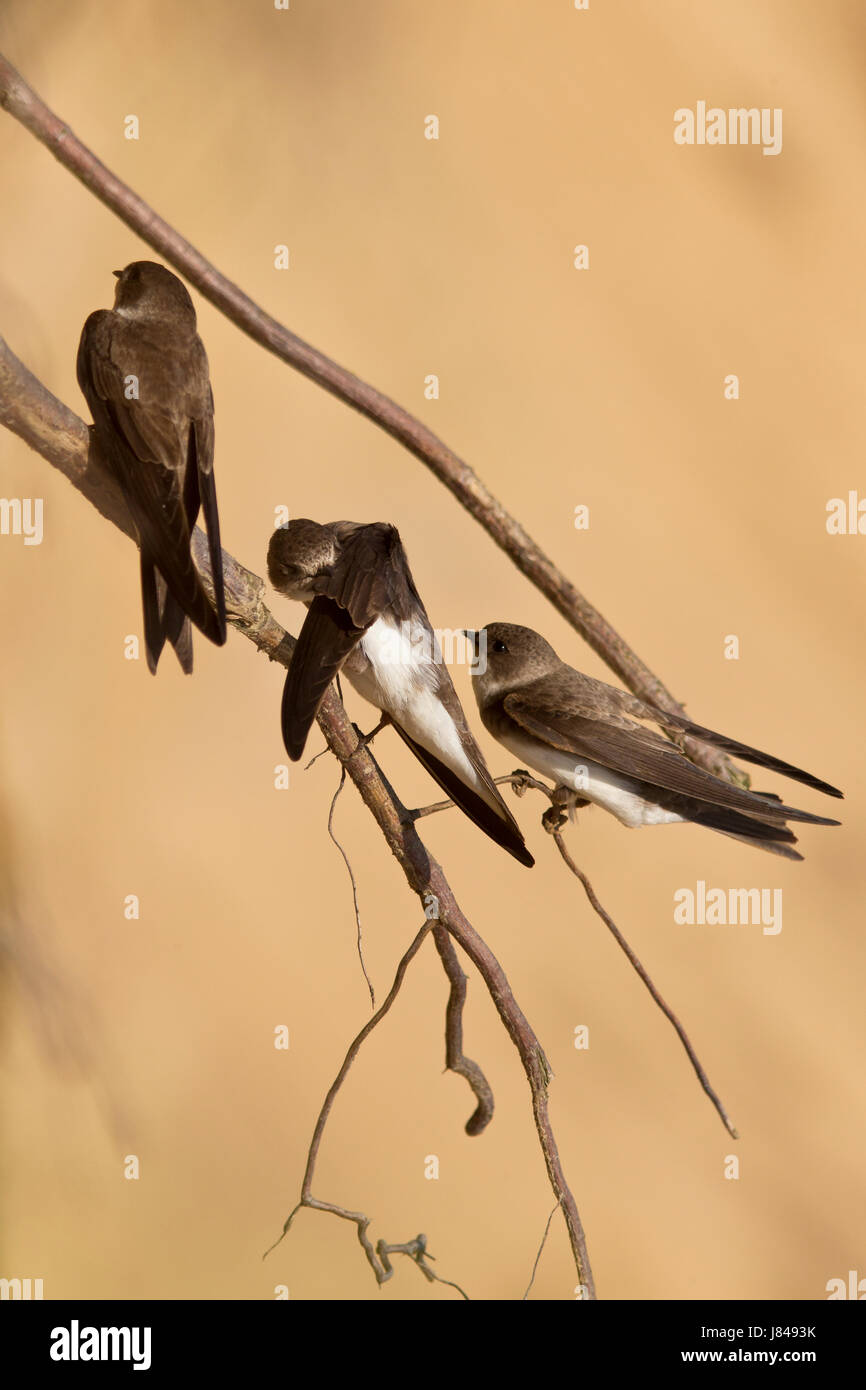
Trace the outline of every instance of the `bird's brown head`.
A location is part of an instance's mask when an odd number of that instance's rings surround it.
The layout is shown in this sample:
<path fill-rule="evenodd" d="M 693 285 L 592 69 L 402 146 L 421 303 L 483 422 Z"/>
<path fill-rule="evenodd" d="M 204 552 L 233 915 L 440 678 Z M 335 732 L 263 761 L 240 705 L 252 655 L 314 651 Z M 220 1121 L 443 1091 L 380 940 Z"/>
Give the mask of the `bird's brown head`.
<path fill-rule="evenodd" d="M 169 319 L 176 323 L 187 324 L 195 331 L 196 317 L 192 300 L 183 282 L 163 265 L 148 261 L 134 261 L 120 271 L 116 271 L 115 310 L 134 318 Z"/>
<path fill-rule="evenodd" d="M 472 675 L 474 692 L 481 707 L 513 690 L 526 685 L 556 670 L 561 661 L 552 647 L 541 635 L 529 628 L 513 624 L 496 622 L 488 625 L 479 631 L 465 633 L 475 653 Z"/>
<path fill-rule="evenodd" d="M 274 588 L 289 597 L 303 601 L 312 597 L 315 592 L 312 582 L 316 576 L 327 573 L 335 560 L 335 540 L 332 526 L 324 526 L 306 518 L 297 518 L 278 528 L 272 534 L 268 549 L 267 563 L 269 579 Z"/>

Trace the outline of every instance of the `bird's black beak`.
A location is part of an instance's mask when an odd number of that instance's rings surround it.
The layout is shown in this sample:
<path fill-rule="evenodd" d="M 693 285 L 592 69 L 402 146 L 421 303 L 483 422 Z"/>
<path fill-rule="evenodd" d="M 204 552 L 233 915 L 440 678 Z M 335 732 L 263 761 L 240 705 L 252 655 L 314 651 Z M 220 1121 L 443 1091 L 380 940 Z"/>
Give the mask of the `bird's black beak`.
<path fill-rule="evenodd" d="M 116 278 L 120 278 L 124 272 L 121 270 L 115 270 L 111 272 Z"/>

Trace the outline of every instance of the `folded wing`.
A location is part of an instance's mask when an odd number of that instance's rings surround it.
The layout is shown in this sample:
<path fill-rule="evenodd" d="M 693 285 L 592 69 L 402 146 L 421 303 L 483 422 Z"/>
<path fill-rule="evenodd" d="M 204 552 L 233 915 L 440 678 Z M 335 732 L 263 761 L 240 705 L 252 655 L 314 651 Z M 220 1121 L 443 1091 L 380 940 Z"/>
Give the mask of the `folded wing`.
<path fill-rule="evenodd" d="M 530 694 L 531 686 L 527 692 L 512 692 L 502 701 L 505 712 L 530 734 L 558 748 L 655 787 L 729 809 L 776 826 L 787 820 L 836 825 L 838 821 L 816 816 L 726 782 L 691 763 L 667 738 L 619 713 L 613 720 L 608 711 L 600 712 L 588 705 L 581 709 L 568 702 L 568 709 Z M 769 759 L 761 764 L 779 771 L 788 766 Z"/>
<path fill-rule="evenodd" d="M 310 728 L 327 689 L 358 642 L 383 612 L 396 610 L 398 616 L 408 615 L 411 581 L 397 530 L 384 522 L 364 526 L 346 527 L 335 564 L 312 584 L 316 592 L 299 637 L 284 686 L 281 716 L 284 745 L 293 762 L 301 758 Z"/>

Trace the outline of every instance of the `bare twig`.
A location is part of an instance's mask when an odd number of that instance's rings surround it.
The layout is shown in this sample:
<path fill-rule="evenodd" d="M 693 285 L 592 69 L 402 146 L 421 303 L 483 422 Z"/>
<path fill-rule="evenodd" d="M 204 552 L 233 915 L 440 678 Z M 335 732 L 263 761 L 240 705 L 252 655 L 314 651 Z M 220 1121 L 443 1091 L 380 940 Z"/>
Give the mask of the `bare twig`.
<path fill-rule="evenodd" d="M 456 804 L 450 799 L 444 799 L 440 801 L 411 811 L 412 820 L 417 820 L 422 819 L 430 815 L 453 808 Z M 500 783 L 511 781 L 511 776 L 506 776 L 494 780 Z"/>
<path fill-rule="evenodd" d="M 363 974 L 368 987 L 372 1007 L 375 1008 L 375 991 L 367 970 L 363 953 L 362 930 L 356 881 L 352 865 L 344 848 L 335 835 L 333 829 L 333 819 L 336 803 L 345 783 L 346 768 L 342 765 L 339 785 L 333 796 L 329 812 L 327 826 L 328 834 L 340 853 L 348 872 L 351 883 L 356 930 L 357 951 Z"/>
<path fill-rule="evenodd" d="M 683 1026 L 674 1012 L 659 993 L 648 973 L 613 920 L 601 904 L 587 876 L 576 864 L 566 848 L 561 831 L 566 819 L 560 788 L 553 789 L 521 769 L 505 777 L 495 778 L 496 783 L 510 782 L 516 793 L 521 796 L 527 788 L 540 791 L 549 799 L 551 806 L 542 819 L 543 826 L 553 837 L 563 861 L 582 884 L 590 904 L 603 921 L 645 985 L 654 1001 L 673 1026 L 682 1043 L 702 1088 L 710 1099 L 729 1133 L 735 1139 L 740 1138 L 721 1100 L 712 1086 Z"/>
<path fill-rule="evenodd" d="M 613 920 L 600 903 L 587 876 L 576 864 L 565 846 L 560 829 L 556 829 L 551 832 L 563 860 L 571 871 L 581 882 L 592 907 L 605 923 L 659 1008 L 672 1025 L 680 1039 L 700 1083 L 732 1137 L 738 1139 L 739 1135 L 721 1100 L 711 1084 L 708 1077 L 680 1020 L 660 994 L 646 970 Z"/>
<path fill-rule="evenodd" d="M 428 467 L 518 567 L 632 691 L 666 709 L 684 713 L 682 706 L 605 619 L 555 565 L 484 484 L 477 474 L 425 425 L 392 400 L 309 345 L 260 308 L 112 172 L 79 140 L 70 127 L 49 109 L 10 62 L 0 54 L 0 105 L 37 139 L 100 200 L 149 245 L 183 274 L 207 299 L 255 341 L 382 428 Z M 683 749 L 694 762 L 729 780 L 749 786 L 748 776 L 717 750 L 694 739 L 682 739 Z"/>
<path fill-rule="evenodd" d="M 465 1133 L 474 1137 L 480 1135 L 490 1122 L 494 1112 L 494 1096 L 491 1088 L 478 1064 L 466 1057 L 462 1050 L 463 1038 L 462 1015 L 466 997 L 467 979 L 460 966 L 456 952 L 448 932 L 437 924 L 434 928 L 434 940 L 451 985 L 446 1012 L 446 1068 L 463 1077 L 472 1089 L 478 1102 L 475 1110 L 465 1126 Z"/>
<path fill-rule="evenodd" d="M 475 965 L 518 1052 L 530 1087 L 534 1121 L 553 1194 L 562 1210 L 579 1279 L 594 1299 L 594 1286 L 585 1237 L 574 1197 L 566 1182 L 549 1116 L 547 1090 L 550 1072 L 541 1046 L 517 1003 L 498 960 L 461 911 L 442 869 L 426 850 L 404 808 L 381 775 L 368 748 L 359 746 L 357 735 L 333 689 L 328 690 L 317 717 L 329 747 L 345 768 L 381 831 L 412 889 L 427 909 L 435 902 L 435 918 Z M 0 337 L 0 421 L 25 440 L 128 536 L 133 529 L 121 495 L 92 448 L 86 425 L 31 376 Z M 227 613 L 232 625 L 272 659 L 288 667 L 295 643 L 264 605 L 265 582 L 222 551 Z M 193 536 L 193 552 L 205 584 L 211 584 L 207 539 L 198 527 Z M 359 1225 L 359 1238 L 369 1258 L 366 1230 Z"/>
<path fill-rule="evenodd" d="M 577 866 L 568 852 L 561 834 L 561 827 L 566 818 L 562 808 L 570 798 L 569 794 L 561 795 L 564 789 L 552 788 L 521 769 L 493 780 L 500 785 L 509 783 L 517 795 L 522 795 L 525 790 L 532 789 L 543 793 L 551 803 L 550 809 L 542 819 L 542 824 L 552 835 L 562 858 L 571 871 L 581 882 L 592 907 L 605 923 L 659 1008 L 671 1023 L 678 1035 L 702 1087 L 711 1100 L 728 1132 L 736 1139 L 739 1135 L 718 1095 L 713 1088 L 683 1026 L 674 1012 L 659 993 L 648 973 L 613 920 L 602 906 L 585 874 Z M 455 804 L 450 800 L 443 800 L 412 812 L 413 819 L 419 819 L 452 808 Z"/>
<path fill-rule="evenodd" d="M 412 1241 L 397 1245 L 389 1245 L 381 1239 L 377 1244 L 377 1252 L 386 1268 L 390 1271 L 391 1267 L 389 1256 L 395 1253 L 405 1254 L 411 1258 L 430 1282 L 438 1282 L 456 1289 L 467 1302 L 469 1297 L 458 1283 L 443 1278 L 430 1268 L 426 1261 L 436 1259 L 428 1251 L 426 1245 L 426 1237 L 422 1232 Z"/>
<path fill-rule="evenodd" d="M 281 1235 L 265 1253 L 266 1256 L 287 1234 L 298 1211 L 305 1207 L 309 1207 L 329 1212 L 356 1224 L 360 1242 L 377 1280 L 381 1284 L 391 1277 L 393 1270 L 377 1254 L 367 1234 L 371 1218 L 364 1213 L 351 1211 L 341 1206 L 314 1198 L 311 1190 L 319 1150 L 327 1121 L 337 1095 L 364 1041 L 390 1009 L 398 994 L 410 962 L 417 953 L 432 924 L 428 918 L 424 923 L 399 962 L 392 986 L 381 1007 L 366 1023 L 350 1045 L 340 1069 L 326 1096 L 318 1117 L 309 1149 L 300 1199 L 285 1221 Z"/>
<path fill-rule="evenodd" d="M 548 1217 L 540 1245 L 536 1255 L 531 1274 L 530 1280 L 524 1293 L 522 1301 L 527 1301 L 536 1276 L 537 1268 L 547 1240 L 551 1224 L 558 1208 L 555 1205 Z"/>
<path fill-rule="evenodd" d="M 442 964 L 450 983 L 449 998 L 446 1008 L 446 1070 L 450 1070 L 464 1079 L 474 1093 L 477 1103 L 476 1108 L 465 1125 L 465 1132 L 471 1137 L 478 1137 L 491 1121 L 494 1111 L 494 1098 L 492 1090 L 480 1066 L 462 1051 L 462 1014 L 466 996 L 467 978 L 461 969 L 457 955 L 447 930 L 437 922 L 434 926 L 434 939 Z M 355 749 L 366 749 L 404 824 L 412 824 L 419 813 L 406 810 L 371 750 L 372 739 L 390 722 L 386 714 L 371 732 L 364 735 L 357 725 L 353 725 L 359 741 Z M 449 801 L 443 804 L 450 807 L 453 803 Z"/>
<path fill-rule="evenodd" d="M 318 760 L 327 754 L 329 750 L 325 747 L 312 757 L 304 767 L 304 772 L 309 771 Z"/>

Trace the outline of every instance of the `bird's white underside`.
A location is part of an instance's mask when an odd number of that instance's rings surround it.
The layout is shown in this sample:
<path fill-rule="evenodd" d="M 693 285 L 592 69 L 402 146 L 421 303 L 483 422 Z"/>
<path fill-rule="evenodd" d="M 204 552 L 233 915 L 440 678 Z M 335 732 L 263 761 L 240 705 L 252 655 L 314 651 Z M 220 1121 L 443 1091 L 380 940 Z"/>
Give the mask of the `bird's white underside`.
<path fill-rule="evenodd" d="M 610 812 L 623 824 L 631 828 L 647 825 L 683 822 L 685 818 L 647 801 L 634 789 L 634 783 L 628 778 L 591 761 L 549 746 L 529 737 L 508 733 L 500 736 L 500 740 L 519 761 L 520 765 L 532 768 L 558 785 L 563 786 Z"/>
<path fill-rule="evenodd" d="M 479 777 L 464 748 L 458 728 L 438 694 L 441 655 L 430 628 L 418 621 L 398 626 L 391 620 L 379 617 L 366 632 L 355 652 L 343 668 L 350 682 L 362 697 L 381 710 L 388 713 L 415 742 L 435 756 L 500 814 L 502 810 Z"/>

